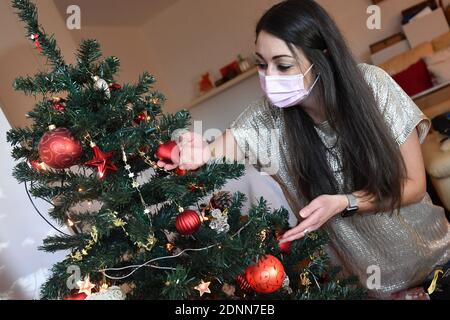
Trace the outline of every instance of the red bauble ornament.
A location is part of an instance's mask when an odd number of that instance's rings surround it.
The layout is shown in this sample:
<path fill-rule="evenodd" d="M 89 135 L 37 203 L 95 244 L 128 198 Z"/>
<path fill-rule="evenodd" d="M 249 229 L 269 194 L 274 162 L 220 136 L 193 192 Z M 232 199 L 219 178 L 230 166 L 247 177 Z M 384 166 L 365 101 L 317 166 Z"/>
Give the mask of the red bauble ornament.
<path fill-rule="evenodd" d="M 176 228 L 179 233 L 183 235 L 190 235 L 194 233 L 199 229 L 201 224 L 201 220 L 199 214 L 196 212 L 192 210 L 186 210 L 178 215 L 176 218 L 175 223 Z"/>
<path fill-rule="evenodd" d="M 65 109 L 65 105 L 61 103 L 56 103 L 52 105 L 53 109 L 57 111 L 64 111 Z"/>
<path fill-rule="evenodd" d="M 287 255 L 291 253 L 292 249 L 292 242 L 291 241 L 287 242 L 279 243 L 279 248 L 280 252 Z M 280 240 L 285 232 L 281 232 L 277 237 L 277 240 Z"/>
<path fill-rule="evenodd" d="M 158 159 L 165 162 L 166 163 L 171 164 L 174 162 L 179 162 L 179 157 L 180 151 L 176 142 L 174 141 L 169 141 L 165 143 L 160 145 L 157 149 L 155 154 Z"/>
<path fill-rule="evenodd" d="M 185 176 L 188 172 L 188 170 L 182 169 L 181 169 L 177 167 L 175 171 L 176 175 L 181 176 Z"/>
<path fill-rule="evenodd" d="M 109 88 L 111 92 L 116 91 L 122 89 L 122 86 L 120 84 L 116 83 L 113 83 L 109 85 Z"/>
<path fill-rule="evenodd" d="M 256 265 L 248 267 L 245 273 L 245 277 L 247 281 L 250 285 L 252 289 L 259 293 L 264 293 L 266 294 L 275 292 L 281 288 L 285 277 L 285 273 L 284 268 L 281 262 L 275 257 L 271 255 L 267 255 L 261 258 L 260 258 Z"/>
<path fill-rule="evenodd" d="M 94 158 L 86 162 L 85 165 L 93 167 L 97 167 L 99 179 L 103 179 L 109 171 L 116 171 L 118 170 L 116 166 L 109 160 L 113 156 L 113 152 L 103 152 L 99 147 L 94 144 L 92 148 L 94 153 Z"/>
<path fill-rule="evenodd" d="M 85 293 L 75 293 L 65 297 L 64 298 L 63 300 L 85 300 L 87 296 Z"/>
<path fill-rule="evenodd" d="M 292 242 L 284 242 L 279 244 L 279 249 L 281 253 L 289 255 L 291 253 L 292 247 Z"/>
<path fill-rule="evenodd" d="M 68 168 L 77 163 L 77 162 L 82 154 L 82 147 L 80 142 L 74 138 L 69 130 L 65 128 L 58 128 L 44 134 L 39 143 L 38 150 L 40 159 L 47 165 L 55 169 L 63 169 Z"/>
<path fill-rule="evenodd" d="M 239 274 L 236 278 L 236 282 L 241 291 L 245 293 L 250 293 L 253 291 L 250 285 L 247 280 L 246 280 L 244 276 L 240 275 Z"/>

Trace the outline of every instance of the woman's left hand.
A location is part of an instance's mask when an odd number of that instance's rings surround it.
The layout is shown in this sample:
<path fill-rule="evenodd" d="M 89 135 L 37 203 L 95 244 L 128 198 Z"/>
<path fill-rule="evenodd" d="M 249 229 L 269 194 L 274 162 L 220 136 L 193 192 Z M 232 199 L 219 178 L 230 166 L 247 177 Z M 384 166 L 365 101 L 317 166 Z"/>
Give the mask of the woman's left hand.
<path fill-rule="evenodd" d="M 345 210 L 348 205 L 348 201 L 346 195 L 321 195 L 313 200 L 299 212 L 300 216 L 305 219 L 300 224 L 283 234 L 282 238 L 280 239 L 280 243 L 297 240 L 303 237 L 308 233 L 318 229 L 330 219 L 337 214 L 339 214 Z"/>

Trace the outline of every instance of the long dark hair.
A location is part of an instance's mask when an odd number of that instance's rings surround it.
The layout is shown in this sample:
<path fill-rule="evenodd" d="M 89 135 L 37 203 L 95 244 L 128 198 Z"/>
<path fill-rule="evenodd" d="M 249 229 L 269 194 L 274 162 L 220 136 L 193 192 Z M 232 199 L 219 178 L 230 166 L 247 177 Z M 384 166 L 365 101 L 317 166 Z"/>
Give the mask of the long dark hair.
<path fill-rule="evenodd" d="M 403 185 L 406 178 L 406 168 L 398 146 L 384 121 L 373 94 L 338 28 L 332 19 L 320 5 L 311 0 L 287 0 L 276 5 L 266 12 L 257 24 L 256 31 L 257 37 L 264 31 L 284 41 L 295 56 L 294 47 L 301 48 L 309 60 L 314 64 L 313 73 L 314 79 L 320 72 L 320 80 L 315 90 L 319 90 L 319 99 L 325 107 L 325 114 L 332 129 L 336 132 L 338 137 L 337 146 L 342 154 L 343 175 L 344 181 L 343 192 L 347 193 L 362 190 L 377 204 L 378 210 L 392 210 L 400 208 Z M 315 129 L 313 119 L 301 108 L 293 107 L 282 110 L 286 127 L 287 143 L 291 150 L 300 150 L 289 155 L 293 163 L 290 167 L 291 174 L 297 177 L 297 186 L 303 196 L 310 201 L 321 194 L 336 194 L 340 189 L 326 158 L 326 148 Z"/>

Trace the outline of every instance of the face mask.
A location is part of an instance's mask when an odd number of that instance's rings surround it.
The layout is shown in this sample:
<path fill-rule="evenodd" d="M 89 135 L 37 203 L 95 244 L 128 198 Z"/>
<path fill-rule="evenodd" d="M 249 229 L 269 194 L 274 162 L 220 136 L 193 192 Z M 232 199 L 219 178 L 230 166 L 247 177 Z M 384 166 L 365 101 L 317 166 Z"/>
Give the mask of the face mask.
<path fill-rule="evenodd" d="M 312 64 L 311 67 L 303 74 L 288 76 L 267 76 L 260 72 L 259 74 L 261 87 L 266 94 L 269 100 L 276 106 L 280 108 L 285 108 L 290 107 L 299 103 L 308 97 L 310 93 L 319 79 L 320 75 L 319 74 L 309 90 L 305 88 L 304 78 L 314 66 Z"/>

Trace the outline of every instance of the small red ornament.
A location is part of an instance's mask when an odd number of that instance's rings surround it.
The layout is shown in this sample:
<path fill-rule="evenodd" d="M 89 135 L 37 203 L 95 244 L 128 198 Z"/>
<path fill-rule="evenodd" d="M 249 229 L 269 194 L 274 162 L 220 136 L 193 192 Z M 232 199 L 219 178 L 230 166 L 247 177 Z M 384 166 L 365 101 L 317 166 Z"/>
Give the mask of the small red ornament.
<path fill-rule="evenodd" d="M 291 253 L 292 247 L 292 242 L 286 242 L 279 244 L 279 249 L 281 253 L 288 255 Z"/>
<path fill-rule="evenodd" d="M 244 276 L 240 275 L 239 274 L 236 278 L 236 282 L 238 285 L 241 291 L 245 293 L 250 293 L 253 291 L 250 285 L 247 280 L 246 280 Z"/>
<path fill-rule="evenodd" d="M 85 300 L 87 296 L 85 293 L 75 293 L 73 294 L 72 294 L 63 298 L 63 300 Z"/>
<path fill-rule="evenodd" d="M 82 154 L 82 147 L 80 142 L 74 138 L 69 130 L 65 128 L 58 128 L 45 133 L 42 137 L 38 145 L 39 157 L 45 164 L 55 169 L 63 169 L 68 168 L 77 163 L 77 162 Z"/>
<path fill-rule="evenodd" d="M 188 186 L 189 193 L 190 192 L 194 192 L 198 190 L 203 190 L 204 188 L 204 184 L 201 183 L 197 184 L 193 183 Z M 205 205 L 206 207 L 206 204 Z"/>
<path fill-rule="evenodd" d="M 114 171 L 114 172 L 118 170 L 116 166 L 109 160 L 113 156 L 113 152 L 103 152 L 99 147 L 94 144 L 93 143 L 92 148 L 94 153 L 94 157 L 90 160 L 85 163 L 85 165 L 93 167 L 97 167 L 99 179 L 103 179 L 109 171 Z"/>
<path fill-rule="evenodd" d="M 136 117 L 134 121 L 139 124 L 142 122 L 147 122 L 148 118 L 147 114 L 144 112 L 140 112 L 142 113 L 139 113 L 137 117 Z"/>
<path fill-rule="evenodd" d="M 122 86 L 120 84 L 116 83 L 113 83 L 109 85 L 109 88 L 111 92 L 116 91 L 122 89 Z"/>
<path fill-rule="evenodd" d="M 175 162 L 178 163 L 179 159 L 180 151 L 176 142 L 174 141 L 169 141 L 165 143 L 160 145 L 157 149 L 155 154 L 158 159 L 165 162 L 169 164 L 171 164 Z"/>
<path fill-rule="evenodd" d="M 176 217 L 175 224 L 177 230 L 180 234 L 185 235 L 190 235 L 196 232 L 197 232 L 200 227 L 201 223 L 201 221 L 200 217 L 198 213 L 192 210 L 186 210 L 181 213 Z"/>
<path fill-rule="evenodd" d="M 181 170 L 178 166 L 175 171 L 176 175 L 181 176 L 185 176 L 188 172 L 188 170 L 182 169 Z"/>
<path fill-rule="evenodd" d="M 61 103 L 54 103 L 56 104 L 52 104 L 54 105 L 52 106 L 54 110 L 59 111 L 64 111 L 65 109 L 65 105 L 64 105 Z"/>
<path fill-rule="evenodd" d="M 43 52 L 42 51 L 41 45 L 39 41 L 39 35 L 37 34 L 33 34 L 29 37 L 33 40 L 34 40 L 35 45 L 39 53 Z"/>
<path fill-rule="evenodd" d="M 281 262 L 275 257 L 271 255 L 267 255 L 261 258 L 260 258 L 256 265 L 251 266 L 247 268 L 245 273 L 245 277 L 247 281 L 250 285 L 252 289 L 259 293 L 264 293 L 266 294 L 275 292 L 281 288 L 285 277 L 285 273 L 284 268 Z"/>
<path fill-rule="evenodd" d="M 289 255 L 291 253 L 292 249 L 292 242 L 290 241 L 287 242 L 279 243 L 279 249 L 281 253 Z M 280 240 L 285 232 L 281 232 L 277 237 L 277 240 Z"/>
<path fill-rule="evenodd" d="M 65 110 L 66 106 L 65 104 L 66 100 L 62 98 L 58 97 L 54 97 L 48 101 L 52 104 L 52 108 L 57 111 L 59 111 L 61 112 Z"/>

